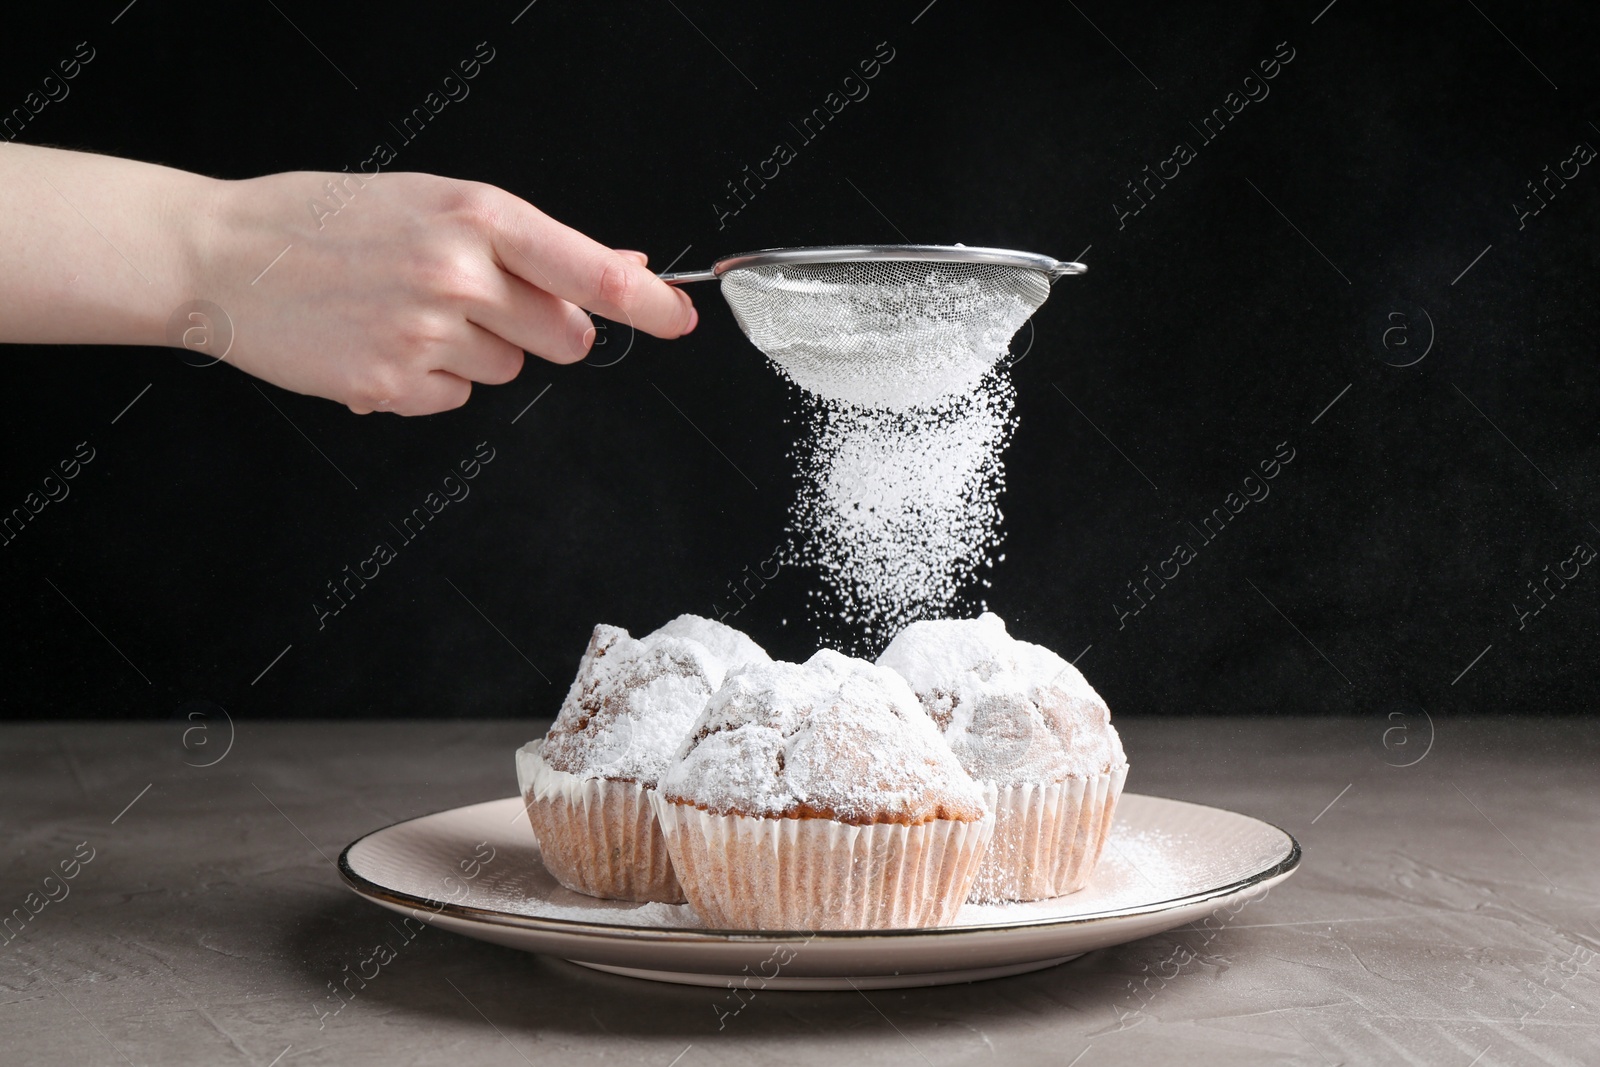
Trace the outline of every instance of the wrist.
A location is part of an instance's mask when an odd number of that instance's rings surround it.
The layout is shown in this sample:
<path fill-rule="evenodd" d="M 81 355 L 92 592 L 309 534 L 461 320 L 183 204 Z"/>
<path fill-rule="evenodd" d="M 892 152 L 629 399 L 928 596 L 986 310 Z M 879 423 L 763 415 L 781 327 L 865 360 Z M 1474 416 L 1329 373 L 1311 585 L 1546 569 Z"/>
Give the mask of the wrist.
<path fill-rule="evenodd" d="M 213 228 L 215 194 L 224 183 L 173 168 L 91 153 L 13 144 L 5 147 L 7 167 L 0 169 L 0 271 L 7 283 L 0 287 L 0 340 L 37 343 L 166 345 L 170 317 L 202 284 L 199 267 Z"/>
<path fill-rule="evenodd" d="M 225 306 L 225 288 L 231 279 L 224 263 L 228 260 L 236 182 L 188 174 L 168 205 L 168 222 L 175 239 L 173 267 L 174 281 L 164 314 L 155 326 L 159 333 L 158 344 L 188 347 L 182 339 L 183 329 L 171 330 L 168 326 L 175 321 L 181 325 L 180 309 L 201 300 Z"/>

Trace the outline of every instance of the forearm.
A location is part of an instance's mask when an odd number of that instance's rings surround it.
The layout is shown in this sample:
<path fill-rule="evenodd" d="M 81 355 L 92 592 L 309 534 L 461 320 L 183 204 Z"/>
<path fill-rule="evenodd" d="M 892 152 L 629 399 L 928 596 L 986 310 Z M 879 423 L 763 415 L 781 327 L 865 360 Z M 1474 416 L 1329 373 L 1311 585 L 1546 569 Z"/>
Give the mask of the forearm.
<path fill-rule="evenodd" d="M 0 145 L 0 342 L 165 345 L 167 320 L 175 309 L 194 296 L 200 250 L 221 182 L 175 169 L 111 157 L 10 143 Z"/>

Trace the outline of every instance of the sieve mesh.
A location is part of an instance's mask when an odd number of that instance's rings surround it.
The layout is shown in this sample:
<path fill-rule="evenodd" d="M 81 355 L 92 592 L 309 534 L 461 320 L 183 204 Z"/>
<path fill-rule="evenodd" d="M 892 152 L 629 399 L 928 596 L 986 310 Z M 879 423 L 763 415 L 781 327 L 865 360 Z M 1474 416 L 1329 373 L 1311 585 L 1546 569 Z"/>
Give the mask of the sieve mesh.
<path fill-rule="evenodd" d="M 969 392 L 1004 355 L 1012 337 L 1049 295 L 1051 278 L 1045 271 L 1007 264 L 898 260 L 864 260 L 811 263 L 773 263 L 729 269 L 721 275 L 722 292 L 747 337 L 799 386 L 816 395 L 860 407 L 902 411 L 937 404 L 943 397 Z"/>

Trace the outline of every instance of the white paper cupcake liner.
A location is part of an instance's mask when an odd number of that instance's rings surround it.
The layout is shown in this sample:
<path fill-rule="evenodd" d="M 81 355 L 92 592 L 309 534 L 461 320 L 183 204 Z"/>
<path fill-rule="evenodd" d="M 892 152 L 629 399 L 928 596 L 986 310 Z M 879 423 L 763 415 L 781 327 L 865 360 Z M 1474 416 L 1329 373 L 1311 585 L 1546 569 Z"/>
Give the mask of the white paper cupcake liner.
<path fill-rule="evenodd" d="M 633 782 L 583 777 L 551 767 L 542 756 L 543 741 L 534 741 L 518 750 L 516 760 L 519 783 L 545 866 L 565 887 L 591 896 L 631 900 L 682 903 L 685 898 L 674 871 L 649 797 L 654 791 Z"/>
<path fill-rule="evenodd" d="M 826 819 L 766 818 L 715 814 L 653 794 L 651 799 L 686 897 L 707 925 L 718 928 L 808 930 L 912 928 L 949 924 L 965 900 L 994 827 L 992 813 L 977 821 L 937 820 L 914 826 L 890 823 L 857 826 Z"/>
<path fill-rule="evenodd" d="M 1125 781 L 1128 768 L 1126 764 L 1097 776 L 1049 784 L 1013 783 L 1002 786 L 991 780 L 981 780 L 987 802 L 995 812 L 996 830 L 975 879 L 968 899 L 980 903 L 1045 899 L 1074 892 L 1086 886 L 1099 858 L 1113 822 L 1115 805 Z"/>

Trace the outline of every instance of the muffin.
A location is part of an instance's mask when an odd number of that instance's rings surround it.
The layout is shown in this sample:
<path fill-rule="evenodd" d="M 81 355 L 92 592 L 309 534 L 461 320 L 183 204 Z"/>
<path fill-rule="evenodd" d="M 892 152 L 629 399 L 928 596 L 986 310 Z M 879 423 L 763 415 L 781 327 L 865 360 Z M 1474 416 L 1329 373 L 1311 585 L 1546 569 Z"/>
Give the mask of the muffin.
<path fill-rule="evenodd" d="M 824 649 L 803 664 L 777 662 L 753 664 L 731 673 L 696 721 L 652 797 L 675 870 L 690 903 L 708 925 L 716 928 L 808 930 L 919 927 L 949 923 L 967 896 L 994 824 L 981 789 L 961 766 L 901 677 L 865 661 Z"/>
<path fill-rule="evenodd" d="M 530 742 L 517 752 L 518 783 L 547 868 L 567 888 L 596 897 L 680 903 L 685 899 L 672 869 L 648 795 L 729 668 L 771 660 L 759 646 L 737 630 L 697 616 L 684 615 L 638 640 L 621 627 L 597 625 L 556 720 L 542 741 Z"/>
<path fill-rule="evenodd" d="M 1034 900 L 1072 893 L 1086 885 L 1103 847 L 1127 772 L 1127 761 L 1105 703 L 1076 668 L 1045 647 L 1011 638 L 999 616 L 986 612 L 977 619 L 914 622 L 898 634 L 876 662 L 905 678 L 965 769 L 983 785 L 997 817 L 994 837 L 972 889 L 973 901 Z"/>

